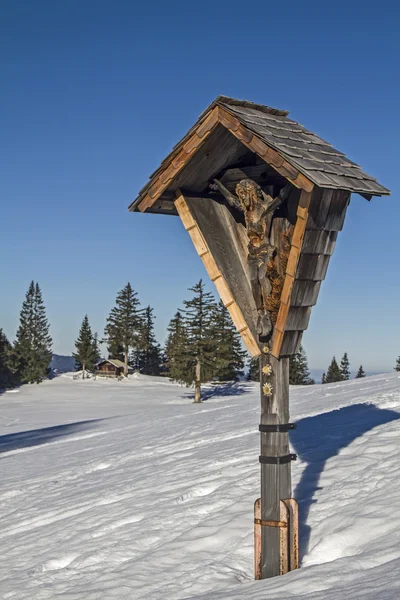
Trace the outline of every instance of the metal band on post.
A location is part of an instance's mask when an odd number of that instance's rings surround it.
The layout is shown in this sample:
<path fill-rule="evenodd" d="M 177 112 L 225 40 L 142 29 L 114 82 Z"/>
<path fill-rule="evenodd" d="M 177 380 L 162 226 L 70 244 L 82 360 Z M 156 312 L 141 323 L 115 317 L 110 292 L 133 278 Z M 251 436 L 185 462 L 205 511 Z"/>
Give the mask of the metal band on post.
<path fill-rule="evenodd" d="M 281 456 L 264 456 L 260 455 L 259 458 L 259 462 L 263 464 L 278 464 L 276 465 L 284 464 L 288 463 L 294 460 L 297 460 L 297 455 L 295 454 L 287 454 L 289 455 Z"/>
<path fill-rule="evenodd" d="M 292 423 L 289 423 L 285 424 L 259 424 L 259 431 L 263 433 L 285 433 L 290 431 L 296 429 L 297 425 L 298 424 Z"/>
<path fill-rule="evenodd" d="M 287 528 L 288 527 L 288 523 L 283 521 L 278 521 L 264 520 L 257 518 L 254 519 L 254 524 L 264 526 Z"/>

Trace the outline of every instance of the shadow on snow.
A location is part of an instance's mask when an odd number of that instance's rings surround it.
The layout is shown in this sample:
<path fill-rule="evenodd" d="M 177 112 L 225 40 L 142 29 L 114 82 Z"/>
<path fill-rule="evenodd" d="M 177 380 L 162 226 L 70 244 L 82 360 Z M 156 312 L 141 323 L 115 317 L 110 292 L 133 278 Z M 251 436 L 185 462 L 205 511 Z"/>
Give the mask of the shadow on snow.
<path fill-rule="evenodd" d="M 210 384 L 204 389 L 202 387 L 201 394 L 201 401 L 203 402 L 215 397 L 222 397 L 242 395 L 243 394 L 248 393 L 249 390 L 247 385 L 245 384 L 249 382 L 227 382 L 229 383 Z M 184 395 L 185 399 L 186 398 L 194 399 L 194 393 L 191 392 Z"/>
<path fill-rule="evenodd" d="M 70 435 L 77 432 L 91 428 L 96 423 L 104 419 L 88 420 L 49 427 L 44 428 L 13 433 L 0 436 L 0 454 L 14 450 L 46 444 L 59 438 Z"/>
<path fill-rule="evenodd" d="M 338 454 L 341 450 L 351 444 L 354 440 L 376 427 L 390 422 L 400 418 L 400 413 L 390 410 L 378 408 L 371 404 L 355 404 L 336 410 L 302 419 L 297 424 L 297 429 L 290 433 L 290 440 L 300 459 L 308 463 L 303 472 L 301 479 L 295 489 L 294 496 L 299 503 L 300 557 L 304 557 L 308 551 L 311 529 L 307 522 L 312 504 L 318 501 L 314 499 L 315 492 L 321 489 L 318 484 L 327 460 Z"/>

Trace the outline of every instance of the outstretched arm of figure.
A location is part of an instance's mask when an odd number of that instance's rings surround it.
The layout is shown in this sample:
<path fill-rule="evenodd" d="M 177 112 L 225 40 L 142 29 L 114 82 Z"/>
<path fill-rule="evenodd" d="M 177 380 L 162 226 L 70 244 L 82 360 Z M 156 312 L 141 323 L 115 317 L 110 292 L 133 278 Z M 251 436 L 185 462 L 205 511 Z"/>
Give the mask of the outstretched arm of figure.
<path fill-rule="evenodd" d="M 225 198 L 232 207 L 243 212 L 242 206 L 238 198 L 233 194 L 218 180 L 214 179 L 212 184 L 210 184 L 210 188 L 215 191 L 219 191 Z"/>
<path fill-rule="evenodd" d="M 262 191 L 263 197 L 268 204 L 266 208 L 263 213 L 262 217 L 267 216 L 270 212 L 274 212 L 288 197 L 290 194 L 291 188 L 291 184 L 287 183 L 281 190 L 277 197 L 273 199 Z"/>

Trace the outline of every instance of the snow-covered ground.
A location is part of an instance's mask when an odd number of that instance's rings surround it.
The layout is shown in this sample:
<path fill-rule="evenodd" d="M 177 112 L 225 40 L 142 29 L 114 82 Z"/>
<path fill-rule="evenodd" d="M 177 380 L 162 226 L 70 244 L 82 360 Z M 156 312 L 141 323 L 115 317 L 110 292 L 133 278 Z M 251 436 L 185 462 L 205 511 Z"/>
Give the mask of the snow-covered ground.
<path fill-rule="evenodd" d="M 399 452 L 400 380 L 397 373 L 336 384 L 291 389 L 292 419 L 299 423 L 291 442 L 300 459 L 293 464 L 294 496 L 299 500 L 301 512 L 302 569 L 271 580 L 253 582 L 253 503 L 259 494 L 258 436 L 259 404 L 257 385 L 249 383 L 206 388 L 208 398 L 201 406 L 191 403 L 190 390 L 161 379 L 140 376 L 124 382 L 74 380 L 67 374 L 54 380 L 0 395 L 0 599 L 137 600 L 212 599 L 281 600 L 292 598 L 394 600 L 400 598 L 400 474 Z"/>

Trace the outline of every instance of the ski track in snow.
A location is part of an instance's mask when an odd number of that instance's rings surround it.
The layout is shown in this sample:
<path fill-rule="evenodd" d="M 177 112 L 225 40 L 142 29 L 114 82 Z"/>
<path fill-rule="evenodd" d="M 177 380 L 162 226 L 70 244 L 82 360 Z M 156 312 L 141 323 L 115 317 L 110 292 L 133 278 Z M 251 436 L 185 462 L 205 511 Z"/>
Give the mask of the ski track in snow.
<path fill-rule="evenodd" d="M 399 461 L 400 378 L 396 373 L 335 384 L 291 388 L 291 418 L 299 423 L 291 442 L 300 459 L 293 466 L 293 488 L 301 509 L 302 568 L 283 577 L 261 582 L 253 582 L 253 504 L 259 493 L 258 437 L 259 401 L 257 385 L 250 383 L 207 389 L 211 397 L 201 405 L 193 405 L 189 390 L 162 379 L 139 376 L 123 382 L 73 380 L 71 373 L 37 386 L 23 386 L 17 393 L 0 395 L 0 539 L 2 550 L 0 565 L 0 599 L 5 600 L 120 600 L 247 599 L 251 600 L 303 598 L 314 600 L 351 598 L 397 600 L 400 596 L 400 474 Z"/>

